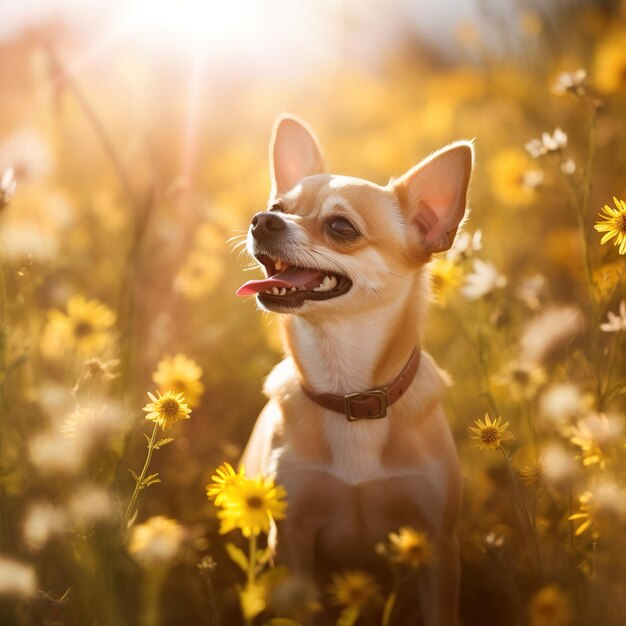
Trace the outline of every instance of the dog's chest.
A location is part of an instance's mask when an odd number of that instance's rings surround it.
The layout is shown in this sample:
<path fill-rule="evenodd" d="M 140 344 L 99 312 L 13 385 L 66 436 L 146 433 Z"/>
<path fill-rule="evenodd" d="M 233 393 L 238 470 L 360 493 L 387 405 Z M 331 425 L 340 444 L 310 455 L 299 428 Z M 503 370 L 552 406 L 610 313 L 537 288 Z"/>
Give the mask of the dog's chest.
<path fill-rule="evenodd" d="M 325 469 L 330 473 L 347 484 L 355 484 L 383 478 L 386 474 L 382 461 L 383 450 L 388 436 L 389 423 L 387 419 L 375 420 L 363 420 L 355 422 L 348 422 L 344 416 L 330 411 L 325 411 L 322 419 L 324 435 L 331 452 L 330 466 Z"/>

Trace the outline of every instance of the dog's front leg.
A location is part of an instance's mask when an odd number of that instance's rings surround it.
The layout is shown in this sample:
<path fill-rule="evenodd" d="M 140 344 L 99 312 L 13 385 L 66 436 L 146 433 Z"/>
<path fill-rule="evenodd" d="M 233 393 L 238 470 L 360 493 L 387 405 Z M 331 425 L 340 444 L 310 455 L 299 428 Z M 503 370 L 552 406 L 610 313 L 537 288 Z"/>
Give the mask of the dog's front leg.
<path fill-rule="evenodd" d="M 287 566 L 292 574 L 307 576 L 313 571 L 315 538 L 317 533 L 316 525 L 302 516 L 294 514 L 278 524 L 276 557 L 279 564 Z"/>
<path fill-rule="evenodd" d="M 434 562 L 422 571 L 418 579 L 419 593 L 423 616 L 424 626 L 456 626 L 458 614 L 458 602 L 460 578 L 460 556 L 459 543 L 456 534 L 440 537 L 436 544 L 436 554 Z"/>

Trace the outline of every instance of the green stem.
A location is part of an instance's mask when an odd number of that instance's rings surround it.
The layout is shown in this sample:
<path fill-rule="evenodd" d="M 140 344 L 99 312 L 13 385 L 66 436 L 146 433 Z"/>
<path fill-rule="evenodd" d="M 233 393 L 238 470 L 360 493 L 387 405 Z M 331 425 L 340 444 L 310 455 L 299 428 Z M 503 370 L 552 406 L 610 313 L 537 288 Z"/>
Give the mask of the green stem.
<path fill-rule="evenodd" d="M 145 462 L 141 473 L 136 481 L 135 487 L 125 514 L 123 520 L 123 532 L 126 532 L 127 528 L 128 522 L 132 515 L 134 507 L 143 484 L 152 456 L 154 450 L 154 446 L 159 425 L 155 423 L 148 445 L 148 450 Z"/>
<path fill-rule="evenodd" d="M 611 342 L 605 373 L 606 378 L 604 387 L 601 384 L 598 394 L 598 410 L 601 411 L 604 409 L 604 403 L 606 399 L 606 396 L 610 388 L 611 377 L 617 351 L 616 347 L 620 342 L 620 337 L 616 336 Z"/>
<path fill-rule="evenodd" d="M 256 535 L 252 534 L 249 541 L 249 558 L 247 580 L 248 588 L 255 584 L 257 563 L 256 565 L 257 543 Z M 246 626 L 252 626 L 253 622 L 253 618 L 246 615 L 245 622 Z"/>
<path fill-rule="evenodd" d="M 397 598 L 397 594 L 394 592 L 392 592 L 387 599 L 385 605 L 382 619 L 381 626 L 389 626 L 391 617 Z"/>
<path fill-rule="evenodd" d="M 143 593 L 143 604 L 140 622 L 141 626 L 158 626 L 159 622 L 160 594 L 167 571 L 166 567 L 160 566 L 144 572 L 145 579 Z"/>
<path fill-rule="evenodd" d="M 522 408 L 522 412 L 527 423 L 532 444 L 532 448 L 535 453 L 537 449 L 537 436 L 536 431 L 532 417 L 530 408 L 525 400 L 522 400 L 521 403 Z"/>
<path fill-rule="evenodd" d="M 537 531 L 524 500 L 518 485 L 516 476 L 509 459 L 501 445 L 498 449 L 502 454 L 504 458 L 518 504 L 524 515 L 526 523 L 529 529 L 535 555 L 537 561 L 537 565 L 542 581 L 546 581 L 542 559 L 537 536 Z"/>

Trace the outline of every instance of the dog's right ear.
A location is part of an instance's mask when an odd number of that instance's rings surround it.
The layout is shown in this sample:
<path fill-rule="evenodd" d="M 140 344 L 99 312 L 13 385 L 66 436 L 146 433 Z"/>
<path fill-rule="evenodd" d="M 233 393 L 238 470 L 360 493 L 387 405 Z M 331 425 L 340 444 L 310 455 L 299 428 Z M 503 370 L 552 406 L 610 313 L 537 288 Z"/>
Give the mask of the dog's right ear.
<path fill-rule="evenodd" d="M 303 121 L 292 115 L 283 115 L 278 117 L 274 125 L 270 142 L 270 172 L 272 184 L 272 196 L 288 191 L 295 186 L 297 182 L 308 176 L 324 172 L 324 163 L 319 143 L 314 133 Z"/>

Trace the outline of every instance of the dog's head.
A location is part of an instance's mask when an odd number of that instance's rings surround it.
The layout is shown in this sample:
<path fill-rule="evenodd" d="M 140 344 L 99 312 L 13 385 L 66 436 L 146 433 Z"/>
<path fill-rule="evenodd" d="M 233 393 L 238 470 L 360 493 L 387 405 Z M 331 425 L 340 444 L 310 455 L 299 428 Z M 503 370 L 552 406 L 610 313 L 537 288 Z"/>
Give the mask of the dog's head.
<path fill-rule="evenodd" d="M 418 271 L 434 253 L 449 249 L 466 211 L 466 195 L 473 164 L 473 148 L 471 142 L 457 142 L 433 154 L 384 187 L 362 179 L 326 174 L 319 142 L 314 134 L 303 122 L 292 116 L 282 116 L 276 121 L 270 144 L 270 164 L 272 188 L 267 210 L 258 213 L 253 217 L 248 234 L 247 249 L 266 271 L 267 279 L 249 281 L 238 290 L 238 295 L 256 295 L 259 306 L 273 312 L 305 314 L 321 311 L 339 313 L 374 304 L 389 304 L 398 291 L 407 291 L 407 279 Z"/>

